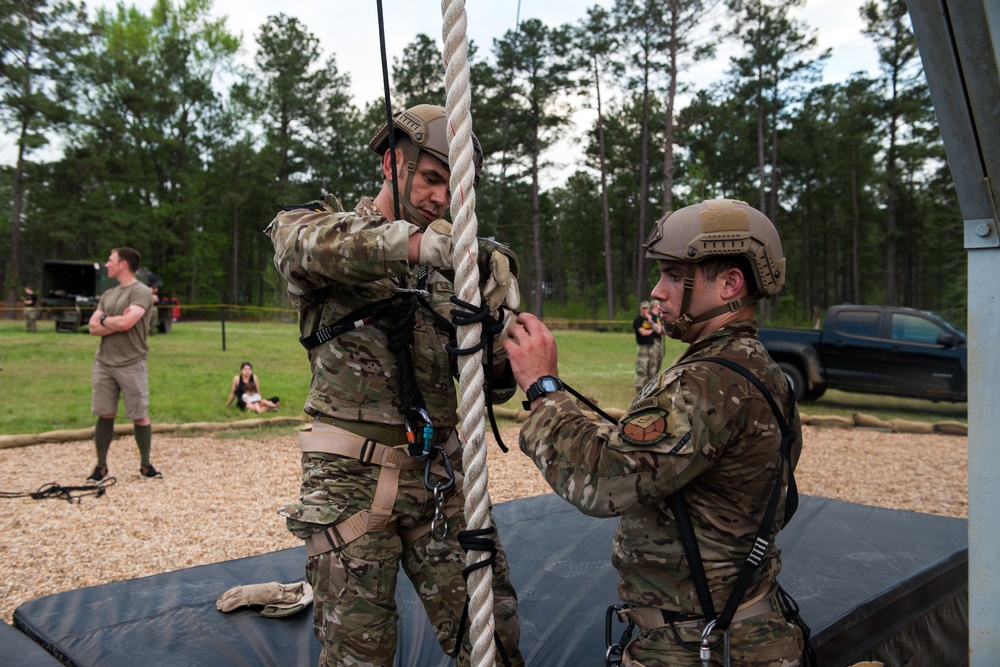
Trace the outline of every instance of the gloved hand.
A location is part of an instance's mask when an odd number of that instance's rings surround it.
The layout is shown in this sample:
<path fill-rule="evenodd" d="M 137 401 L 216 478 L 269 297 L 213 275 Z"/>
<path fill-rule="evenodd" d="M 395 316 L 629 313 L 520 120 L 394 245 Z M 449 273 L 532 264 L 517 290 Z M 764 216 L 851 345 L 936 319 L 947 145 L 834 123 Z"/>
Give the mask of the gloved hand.
<path fill-rule="evenodd" d="M 419 252 L 418 261 L 420 265 L 441 269 L 451 269 L 453 264 L 452 259 L 453 248 L 452 237 L 452 224 L 445 220 L 440 219 L 432 222 L 423 232 Z"/>
<path fill-rule="evenodd" d="M 303 580 L 290 584 L 271 582 L 233 587 L 222 594 L 216 603 L 217 610 L 224 612 L 229 612 L 245 606 L 263 606 L 260 616 L 277 617 L 291 615 L 300 611 L 313 601 L 313 593 L 310 585 Z"/>
<path fill-rule="evenodd" d="M 483 238 L 478 238 L 478 261 L 480 276 L 480 288 L 483 300 L 494 315 L 501 304 L 516 310 L 519 305 L 519 292 L 516 281 L 519 270 L 519 261 L 516 254 L 505 245 Z M 452 235 L 452 224 L 440 218 L 432 223 L 423 231 L 418 258 L 419 264 L 445 270 L 451 269 L 453 248 Z"/>
<path fill-rule="evenodd" d="M 500 306 L 504 305 L 509 309 L 518 309 L 520 301 L 517 277 L 519 270 L 519 261 L 516 254 L 507 246 L 488 239 L 479 238 L 479 248 L 478 259 L 480 275 L 481 294 L 491 313 L 495 315 Z"/>

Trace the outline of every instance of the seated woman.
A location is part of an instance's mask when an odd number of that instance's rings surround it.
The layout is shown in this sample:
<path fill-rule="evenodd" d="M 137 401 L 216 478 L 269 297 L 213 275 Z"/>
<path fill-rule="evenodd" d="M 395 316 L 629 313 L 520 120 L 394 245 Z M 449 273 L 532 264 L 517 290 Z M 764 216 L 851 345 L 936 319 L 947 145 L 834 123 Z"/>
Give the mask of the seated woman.
<path fill-rule="evenodd" d="M 240 410 L 246 410 L 247 407 L 242 395 L 246 392 L 246 386 L 248 382 L 252 381 L 257 388 L 256 393 L 260 392 L 260 384 L 259 379 L 253 371 L 252 363 L 246 361 L 241 364 L 240 372 L 233 379 L 229 395 L 225 404 L 227 408 L 231 405 L 234 400 Z M 276 406 L 280 404 L 279 396 L 274 396 L 268 400 Z"/>
<path fill-rule="evenodd" d="M 278 405 L 270 400 L 262 398 L 258 392 L 255 381 L 251 380 L 245 384 L 245 391 L 241 398 L 245 405 L 246 409 L 254 412 L 261 413 L 278 409 Z"/>

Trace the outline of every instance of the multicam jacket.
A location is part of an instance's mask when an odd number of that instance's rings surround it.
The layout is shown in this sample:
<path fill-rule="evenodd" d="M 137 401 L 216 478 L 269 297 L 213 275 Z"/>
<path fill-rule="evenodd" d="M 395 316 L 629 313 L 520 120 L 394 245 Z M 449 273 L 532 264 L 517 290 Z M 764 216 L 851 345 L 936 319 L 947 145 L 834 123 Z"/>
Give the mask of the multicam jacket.
<path fill-rule="evenodd" d="M 339 203 L 332 198 L 280 213 L 265 230 L 275 246 L 275 266 L 288 282 L 289 297 L 298 310 L 301 336 L 306 337 L 361 307 L 393 296 L 394 279 L 407 281 L 409 287 L 415 287 L 417 268 L 407 264 L 408 238 L 420 229 L 405 221 L 390 222 L 380 215 L 370 199 L 364 199 L 352 213 L 339 210 Z M 343 334 L 308 351 L 313 379 L 304 412 L 344 420 L 403 426 L 396 384 L 395 356 L 387 347 L 386 334 L 373 323 Z M 414 342 L 416 376 L 434 426 L 450 427 L 456 424 L 456 396 L 453 379 L 457 367 L 444 348 L 452 334 L 425 306 L 417 309 Z M 427 277 L 428 303 L 447 322 L 454 290 L 451 279 L 432 269 Z"/>
<path fill-rule="evenodd" d="M 397 280 L 416 287 L 419 267 L 410 267 L 407 261 L 409 237 L 420 229 L 407 221 L 390 221 L 381 216 L 370 198 L 363 199 L 353 212 L 344 212 L 335 197 L 328 198 L 280 213 L 265 230 L 274 244 L 276 269 L 288 282 L 288 295 L 298 311 L 301 337 L 309 336 L 365 305 L 391 297 Z M 372 323 L 342 334 L 308 351 L 313 378 L 304 411 L 315 418 L 341 420 L 338 425 L 350 429 L 343 421 L 404 427 L 397 387 L 395 356 L 388 348 L 386 334 Z M 454 288 L 450 275 L 430 269 L 424 286 L 430 296 L 416 309 L 413 342 L 415 377 L 427 411 L 437 432 L 446 433 L 458 422 L 455 377 L 458 363 L 444 350 L 453 333 L 449 324 Z M 356 502 L 371 504 L 370 496 L 378 477 L 377 468 L 316 452 L 304 456 L 302 502 L 284 507 L 278 512 L 297 522 L 292 530 L 302 537 L 316 530 L 315 526 L 333 523 Z M 495 403 L 510 399 L 516 389 L 511 378 L 510 387 L 496 387 L 491 398 Z"/>
<path fill-rule="evenodd" d="M 713 362 L 673 365 L 661 373 L 636 396 L 619 426 L 589 422 L 566 391 L 547 395 L 522 428 L 519 447 L 535 461 L 552 488 L 587 515 L 621 518 L 612 546 L 612 560 L 619 573 L 619 595 L 626 603 L 696 614 L 702 613 L 690 575 L 675 519 L 666 505 L 667 496 L 683 488 L 717 611 L 722 609 L 753 542 L 774 483 L 781 438 L 776 419 L 762 394 L 744 376 Z M 784 376 L 757 339 L 758 323 L 746 319 L 714 331 L 693 344 L 677 362 L 720 356 L 744 366 L 763 382 L 788 418 L 789 396 Z M 781 565 L 773 539 L 783 521 L 784 503 L 782 499 L 766 556 L 744 599 L 770 592 Z M 796 439 L 792 449 L 793 467 L 801 451 L 801 432 L 795 417 Z"/>

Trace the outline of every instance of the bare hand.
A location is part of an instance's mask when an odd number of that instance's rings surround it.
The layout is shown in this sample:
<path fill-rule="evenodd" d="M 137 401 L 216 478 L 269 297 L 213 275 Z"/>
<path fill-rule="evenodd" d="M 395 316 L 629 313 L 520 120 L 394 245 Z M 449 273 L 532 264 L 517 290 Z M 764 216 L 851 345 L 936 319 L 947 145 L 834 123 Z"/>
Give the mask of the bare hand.
<path fill-rule="evenodd" d="M 535 380 L 544 375 L 558 376 L 557 359 L 557 345 L 549 329 L 536 317 L 529 313 L 522 313 L 518 315 L 516 323 L 511 326 L 504 347 L 508 354 L 515 380 L 522 390 L 526 390 Z"/>

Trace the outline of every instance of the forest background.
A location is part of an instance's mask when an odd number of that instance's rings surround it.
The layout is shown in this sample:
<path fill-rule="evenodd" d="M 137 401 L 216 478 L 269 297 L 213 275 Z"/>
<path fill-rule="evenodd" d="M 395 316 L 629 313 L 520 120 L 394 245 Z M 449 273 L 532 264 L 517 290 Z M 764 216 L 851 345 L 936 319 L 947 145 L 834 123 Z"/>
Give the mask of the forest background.
<path fill-rule="evenodd" d="M 822 68 L 829 53 L 817 48 L 817 29 L 791 17 L 800 0 L 617 0 L 609 7 L 594 6 L 578 22 L 555 26 L 528 17 L 486 48 L 472 44 L 472 121 L 486 153 L 486 169 L 477 190 L 479 234 L 507 242 L 520 254 L 523 308 L 544 316 L 599 320 L 630 319 L 655 278 L 640 246 L 662 213 L 714 196 L 741 199 L 763 210 L 779 227 L 788 263 L 786 288 L 764 315 L 772 323 L 811 324 L 815 312 L 841 302 L 915 306 L 938 311 L 963 328 L 966 315 L 966 277 L 962 221 L 904 1 L 872 0 L 861 7 L 865 35 L 877 46 L 879 73 L 823 83 Z M 266 311 L 285 307 L 285 284 L 271 267 L 272 248 L 262 231 L 281 205 L 297 205 L 333 192 L 348 206 L 377 191 L 376 157 L 366 150 L 369 138 L 385 117 L 384 100 L 352 100 L 349 77 L 322 50 L 311 26 L 279 12 L 258 28 L 253 63 L 239 61 L 240 40 L 211 11 L 211 0 L 158 0 L 148 12 L 123 4 L 91 13 L 73 1 L 0 0 L 0 120 L 17 145 L 15 164 L 0 167 L 0 290 L 11 307 L 26 283 L 38 287 L 43 259 L 104 260 L 112 246 L 134 245 L 171 294 L 186 304 L 231 304 Z M 445 99 L 440 40 L 420 33 L 390 65 L 392 107 Z M 558 141 L 574 130 L 571 118 L 582 107 L 595 119 L 575 140 L 583 147 L 581 162 L 557 184 L 544 179 Z M 721 43 L 732 51 L 722 80 L 710 83 L 685 78 L 693 63 L 714 57 Z"/>

